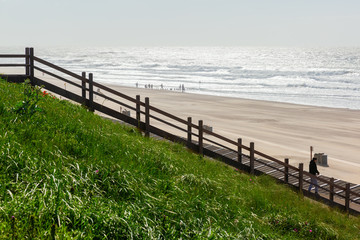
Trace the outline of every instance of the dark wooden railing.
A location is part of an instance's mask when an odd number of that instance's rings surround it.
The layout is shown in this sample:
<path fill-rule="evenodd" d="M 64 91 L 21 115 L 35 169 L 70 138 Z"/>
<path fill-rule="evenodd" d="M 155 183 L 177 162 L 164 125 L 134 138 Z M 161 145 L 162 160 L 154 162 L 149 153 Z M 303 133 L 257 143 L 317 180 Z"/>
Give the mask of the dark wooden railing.
<path fill-rule="evenodd" d="M 302 163 L 297 167 L 289 165 L 289 159 L 279 160 L 256 150 L 253 142 L 248 146 L 243 145 L 241 137 L 235 141 L 205 128 L 202 119 L 196 124 L 192 122 L 192 118 L 183 119 L 172 114 L 152 106 L 148 97 L 142 102 L 138 94 L 135 99 L 113 89 L 93 81 L 93 74 L 89 73 L 87 78 L 85 72 L 79 75 L 44 60 L 35 56 L 33 48 L 26 48 L 25 54 L 0 54 L 0 58 L 17 58 L 24 59 L 24 63 L 9 64 L 0 63 L 0 67 L 24 68 L 24 74 L 16 75 L 3 75 L 10 81 L 20 82 L 29 77 L 32 84 L 41 86 L 54 93 L 78 103 L 85 105 L 91 111 L 97 111 L 139 128 L 147 136 L 153 135 L 173 141 L 182 143 L 192 150 L 204 155 L 220 160 L 233 167 L 254 174 L 267 174 L 297 189 L 303 194 L 337 207 L 356 215 L 360 213 L 360 185 L 348 183 L 323 176 L 317 176 L 318 186 L 321 191 L 321 197 L 316 197 L 307 191 L 310 181 L 311 174 L 305 170 Z M 47 75 L 79 89 L 79 95 L 41 78 L 37 72 Z M 116 104 L 127 109 L 132 110 L 135 114 L 135 118 L 114 109 L 104 104 L 105 100 Z M 94 101 L 94 97 L 100 97 L 104 99 L 103 104 Z M 162 129 L 156 125 L 166 124 L 167 130 Z M 170 129 L 175 129 L 178 133 L 174 133 Z M 94 87 L 98 87 L 98 91 L 94 91 Z M 53 72 L 58 71 L 62 76 Z M 242 154 L 246 150 L 248 154 Z M 181 133 L 185 136 L 180 137 Z"/>

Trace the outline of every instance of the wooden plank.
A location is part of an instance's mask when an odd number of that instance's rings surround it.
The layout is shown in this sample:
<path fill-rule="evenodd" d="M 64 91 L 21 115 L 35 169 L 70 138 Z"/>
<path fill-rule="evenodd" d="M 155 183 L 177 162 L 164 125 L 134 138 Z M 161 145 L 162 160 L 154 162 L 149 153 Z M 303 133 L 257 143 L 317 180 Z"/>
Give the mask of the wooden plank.
<path fill-rule="evenodd" d="M 25 67 L 28 65 L 24 64 L 0 64 L 0 67 Z"/>
<path fill-rule="evenodd" d="M 145 136 L 148 137 L 149 137 L 150 129 L 150 106 L 149 99 L 147 96 L 145 99 Z"/>
<path fill-rule="evenodd" d="M 29 48 L 29 56 L 28 56 L 30 61 L 29 64 L 29 77 L 32 85 L 35 85 L 34 80 L 35 82 L 34 75 L 34 50 L 33 48 Z"/>
<path fill-rule="evenodd" d="M 199 154 L 202 155 L 203 155 L 203 121 L 201 120 L 200 119 L 198 123 L 199 127 L 198 129 L 199 133 L 198 132 L 199 137 L 198 139 L 199 145 Z"/>
<path fill-rule="evenodd" d="M 136 118 L 138 122 L 139 124 L 141 120 L 141 112 L 140 99 L 140 95 L 136 95 Z"/>
<path fill-rule="evenodd" d="M 178 126 L 176 126 L 176 125 L 162 119 L 158 117 L 151 115 L 150 116 L 151 118 L 163 123 L 174 128 L 184 132 L 187 132 L 187 130 Z"/>
<path fill-rule="evenodd" d="M 60 67 L 56 65 L 39 58 L 35 56 L 34 55 L 34 60 L 49 67 L 66 74 L 82 81 L 89 82 L 88 79 L 84 78 L 81 76 L 65 69 Z"/>
<path fill-rule="evenodd" d="M 211 132 L 207 130 L 205 130 L 206 133 L 217 138 L 229 143 L 235 146 L 238 146 L 238 143 L 235 141 L 229 139 L 214 132 Z M 246 146 L 242 145 L 241 146 L 242 148 L 248 151 L 250 151 L 250 148 Z"/>
<path fill-rule="evenodd" d="M 133 98 L 119 92 L 113 89 L 103 85 L 96 82 L 93 83 L 94 86 L 99 88 L 100 89 L 104 90 L 117 96 L 125 99 L 136 104 L 136 98 Z M 145 107 L 145 103 L 144 102 L 140 102 L 140 105 Z"/>
<path fill-rule="evenodd" d="M 208 138 L 203 137 L 203 140 L 206 141 L 210 142 L 210 143 L 214 144 L 219 147 L 226 149 L 230 151 L 234 151 L 234 149 L 230 148 L 215 141 Z"/>
<path fill-rule="evenodd" d="M 278 171 L 278 170 L 279 169 L 274 169 L 265 173 L 268 174 Z M 284 169 L 284 167 L 280 169 L 279 170 Z"/>
<path fill-rule="evenodd" d="M 48 75 L 56 78 L 70 84 L 79 88 L 82 88 L 82 85 L 76 83 L 67 79 L 50 72 L 46 70 L 36 66 L 34 66 L 34 69 L 38 70 Z"/>
<path fill-rule="evenodd" d="M 163 115 L 177 121 L 186 125 L 188 125 L 188 124 L 187 120 L 182 119 L 176 116 L 159 109 L 153 106 L 150 106 L 150 109 L 153 111 Z M 191 128 L 192 127 L 196 129 L 200 128 L 194 124 L 191 124 Z"/>
<path fill-rule="evenodd" d="M 250 142 L 250 174 L 254 174 L 254 162 L 255 158 L 254 155 L 255 149 L 254 142 Z"/>
<path fill-rule="evenodd" d="M 30 50 L 29 48 L 25 48 L 25 65 L 26 63 L 25 72 L 28 77 L 30 74 Z"/>
<path fill-rule="evenodd" d="M 233 158 L 230 156 L 237 156 L 236 152 L 232 151 L 228 151 L 222 155 L 229 158 Z"/>
<path fill-rule="evenodd" d="M 122 121 L 123 121 L 133 126 L 137 127 L 138 125 L 138 124 L 137 120 L 127 115 L 121 113 L 112 109 L 102 105 L 96 102 L 93 103 L 94 110 L 96 110 L 110 116 Z M 141 122 L 140 125 L 141 129 L 145 128 L 144 125 L 146 124 Z M 81 98 L 82 100 L 82 97 Z"/>
<path fill-rule="evenodd" d="M 93 96 L 94 98 L 93 83 L 93 74 L 91 73 L 89 73 L 89 77 L 88 81 L 89 87 L 89 106 L 88 106 L 90 111 L 94 111 L 94 103 Z"/>
<path fill-rule="evenodd" d="M 44 86 L 44 88 L 50 91 L 60 95 L 71 100 L 81 104 L 85 104 L 83 103 L 83 99 L 82 97 L 77 95 L 62 88 L 60 88 L 47 82 L 35 77 L 34 79 L 36 84 L 40 86 Z"/>
<path fill-rule="evenodd" d="M 238 145 L 237 154 L 237 158 L 238 162 L 240 162 L 241 164 L 242 158 L 242 138 L 238 138 L 238 140 L 237 147 Z"/>
<path fill-rule="evenodd" d="M 28 76 L 24 75 L 0 75 L 3 78 L 7 81 L 9 82 L 16 83 L 23 83 L 27 78 L 28 80 Z"/>
<path fill-rule="evenodd" d="M 84 102 L 86 102 L 86 82 L 84 81 L 83 80 L 81 85 L 82 93 L 82 97 Z M 86 78 L 86 72 L 82 72 L 82 77 L 85 78 Z"/>
<path fill-rule="evenodd" d="M 184 144 L 188 142 L 184 139 L 176 135 L 169 133 L 166 131 L 160 129 L 153 126 L 149 126 L 149 131 L 153 134 L 155 134 L 162 137 L 163 138 L 169 140 L 173 142 L 183 143 Z"/>
<path fill-rule="evenodd" d="M 266 159 L 276 162 L 281 165 L 285 166 L 286 164 L 279 160 L 265 154 L 256 150 L 255 151 L 254 153 L 260 156 L 265 158 Z M 292 169 L 298 171 L 299 169 L 291 165 L 287 165 L 289 169 Z"/>
<path fill-rule="evenodd" d="M 0 58 L 24 58 L 27 56 L 24 54 L 0 54 Z"/>
<path fill-rule="evenodd" d="M 187 132 L 187 142 L 190 143 L 191 143 L 192 139 L 192 118 L 190 117 L 188 117 L 188 123 L 187 127 L 188 125 Z"/>
<path fill-rule="evenodd" d="M 218 147 L 213 145 L 206 145 L 208 146 L 203 146 L 205 147 L 211 151 L 216 152 L 222 149 Z"/>

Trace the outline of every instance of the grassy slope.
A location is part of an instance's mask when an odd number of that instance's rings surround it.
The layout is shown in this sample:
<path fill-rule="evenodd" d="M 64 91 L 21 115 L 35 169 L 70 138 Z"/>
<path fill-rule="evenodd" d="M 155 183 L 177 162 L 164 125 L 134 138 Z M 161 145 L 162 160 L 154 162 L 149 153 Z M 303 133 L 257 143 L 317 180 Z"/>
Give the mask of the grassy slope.
<path fill-rule="evenodd" d="M 0 239 L 17 238 L 37 238 L 41 239 L 53 237 L 68 239 L 74 238 L 117 239 L 125 238 L 144 239 L 160 238 L 173 239 L 335 239 L 359 239 L 360 231 L 360 219 L 351 217 L 329 209 L 317 203 L 312 203 L 266 176 L 254 177 L 234 170 L 220 163 L 209 160 L 188 152 L 183 146 L 144 138 L 134 129 L 102 119 L 79 106 L 47 96 L 40 100 L 39 105 L 43 111 L 35 113 L 31 118 L 29 114 L 16 114 L 10 109 L 24 99 L 23 84 L 10 84 L 0 79 Z"/>

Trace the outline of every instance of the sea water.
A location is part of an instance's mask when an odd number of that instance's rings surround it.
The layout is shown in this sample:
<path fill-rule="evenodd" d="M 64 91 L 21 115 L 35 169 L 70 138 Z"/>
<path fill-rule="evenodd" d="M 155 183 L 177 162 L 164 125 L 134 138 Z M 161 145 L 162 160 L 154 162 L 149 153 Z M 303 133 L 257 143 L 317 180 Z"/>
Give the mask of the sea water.
<path fill-rule="evenodd" d="M 291 48 L 269 47 L 147 47 L 71 48 L 35 48 L 35 55 L 43 59 L 79 74 L 84 71 L 94 73 L 94 81 L 132 87 L 162 89 L 166 91 L 184 91 L 190 93 L 262 100 L 338 108 L 360 109 L 360 48 Z M 2 54 L 10 49 L 0 48 Z"/>

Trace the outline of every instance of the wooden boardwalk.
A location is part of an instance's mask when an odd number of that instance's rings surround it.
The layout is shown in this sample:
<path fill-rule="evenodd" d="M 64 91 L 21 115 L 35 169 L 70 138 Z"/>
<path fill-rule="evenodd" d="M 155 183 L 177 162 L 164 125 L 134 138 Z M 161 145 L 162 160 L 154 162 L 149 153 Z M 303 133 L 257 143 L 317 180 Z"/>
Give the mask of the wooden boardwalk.
<path fill-rule="evenodd" d="M 156 138 L 166 139 L 170 141 L 182 143 L 195 152 L 224 162 L 230 166 L 254 174 L 267 174 L 307 196 L 355 215 L 360 215 L 360 185 L 346 182 L 325 176 L 317 176 L 320 196 L 315 196 L 314 191 L 307 192 L 310 182 L 310 174 L 305 170 L 303 164 L 299 164 L 298 168 L 289 164 L 281 161 L 256 150 L 252 141 L 249 146 L 243 145 L 241 137 L 235 141 L 207 129 L 201 120 L 196 124 L 192 122 L 190 117 L 186 120 L 150 105 L 149 97 L 142 102 L 139 95 L 133 98 L 93 81 L 93 75 L 90 73 L 87 79 L 84 71 L 81 76 L 34 56 L 33 48 L 25 48 L 25 54 L 0 54 L 0 58 L 24 58 L 24 64 L 0 64 L 0 67 L 25 67 L 25 74 L 13 76 L 7 75 L 8 81 L 21 82 L 28 77 L 32 84 L 42 86 L 49 91 L 86 106 L 91 111 L 97 111 L 118 120 L 136 127 L 143 131 L 145 136 L 152 136 Z M 77 90 L 71 91 L 42 79 L 41 74 L 37 76 L 35 70 L 39 73 L 44 73 L 54 78 L 59 82 L 71 85 Z M 105 100 L 109 101 L 134 112 L 134 118 L 120 110 L 104 105 Z M 156 127 L 156 122 L 165 124 L 167 128 Z M 105 99 L 102 103 L 96 101 L 96 96 Z M 178 132 L 186 134 L 188 138 L 180 137 Z M 50 71 L 61 72 L 60 76 Z M 94 87 L 98 87 L 98 91 L 94 91 Z M 168 129 L 170 126 L 176 133 Z M 222 142 L 231 147 L 220 144 Z M 250 154 L 246 156 L 243 151 Z M 193 136 L 197 141 L 193 141 Z"/>
<path fill-rule="evenodd" d="M 281 182 L 285 182 L 285 167 L 275 162 L 269 161 L 262 159 L 257 158 L 254 163 L 254 169 L 263 174 L 269 175 L 281 181 Z M 318 200 L 327 200 L 329 193 L 329 183 L 319 183 L 319 196 L 314 195 L 314 186 L 310 194 L 308 190 L 310 183 L 310 177 L 305 176 L 303 179 L 304 181 L 302 188 L 302 191 L 304 195 L 313 197 Z M 233 151 L 212 145 L 208 144 L 204 144 L 204 148 L 217 153 L 228 159 L 233 161 L 237 161 L 238 156 L 236 151 Z M 292 186 L 298 189 L 299 187 L 299 172 L 291 169 L 288 169 L 288 179 L 287 183 Z M 334 202 L 344 206 L 345 198 L 345 190 L 335 190 Z M 353 197 L 350 202 L 350 208 L 360 213 L 360 197 Z M 350 189 L 355 192 L 360 194 L 360 184 L 356 184 L 350 183 Z M 242 157 L 242 163 L 250 168 L 250 157 L 243 154 Z M 341 186 L 345 188 L 347 182 L 340 179 L 334 179 L 334 183 Z M 320 176 L 328 181 L 332 178 L 325 176 Z"/>
<path fill-rule="evenodd" d="M 285 171 L 285 167 L 278 163 L 258 158 L 256 158 L 254 164 L 254 168 L 257 174 L 266 174 L 278 180 L 282 183 L 287 182 L 288 185 L 299 191 L 299 172 L 288 168 L 288 178 L 286 181 Z M 310 184 L 310 177 L 303 177 L 302 194 L 315 200 L 322 202 L 331 206 L 336 206 L 342 209 L 345 204 L 346 192 L 343 190 L 334 190 L 334 194 L 333 201 L 329 201 L 330 184 L 326 183 L 319 183 L 318 190 L 319 196 L 315 195 L 313 186 L 311 192 L 307 192 Z M 204 143 L 204 148 L 207 150 L 220 155 L 222 159 L 228 159 L 228 161 L 238 162 L 238 155 L 237 151 L 233 151 L 228 149 Z M 350 207 L 354 215 L 360 215 L 360 197 L 354 197 L 350 199 Z M 242 154 L 242 164 L 250 168 L 250 158 L 248 155 Z M 350 183 L 350 190 L 360 194 L 360 184 L 356 184 Z M 347 182 L 340 179 L 334 179 L 334 183 L 344 188 L 346 187 Z M 165 139 L 152 133 L 150 136 L 163 141 Z M 321 175 L 322 178 L 330 182 L 332 178 Z M 193 141 L 194 145 L 198 145 L 198 141 Z"/>

